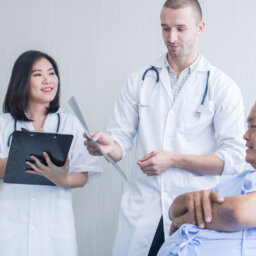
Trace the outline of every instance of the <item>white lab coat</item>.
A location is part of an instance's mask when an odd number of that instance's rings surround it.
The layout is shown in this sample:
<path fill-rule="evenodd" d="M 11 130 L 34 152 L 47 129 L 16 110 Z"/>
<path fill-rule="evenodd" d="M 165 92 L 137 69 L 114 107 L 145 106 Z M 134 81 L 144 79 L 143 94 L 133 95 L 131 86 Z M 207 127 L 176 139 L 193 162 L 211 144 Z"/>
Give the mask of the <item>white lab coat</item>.
<path fill-rule="evenodd" d="M 156 75 L 152 70 L 148 73 L 142 86 L 142 75 L 149 66 L 143 68 L 129 78 L 116 103 L 113 116 L 109 123 L 108 132 L 120 144 L 124 157 L 132 147 L 134 137 L 137 135 L 136 148 L 136 155 L 130 179 L 131 186 L 127 185 L 122 198 L 118 228 L 113 252 L 113 256 L 146 256 L 149 250 L 161 216 L 163 215 L 165 238 L 167 238 L 169 233 L 170 221 L 168 217 L 168 210 L 174 198 L 180 194 L 190 191 L 211 188 L 219 181 L 219 177 L 194 174 L 181 169 L 170 168 L 160 176 L 148 177 L 140 170 L 136 163 L 138 159 L 154 150 L 164 150 L 188 154 L 199 155 L 215 153 L 225 161 L 223 175 L 233 174 L 242 171 L 244 163 L 244 142 L 242 138 L 244 131 L 244 111 L 241 94 L 239 88 L 228 76 L 212 65 L 201 55 L 199 64 L 191 74 L 173 104 L 172 93 L 167 69 L 164 62 L 165 56 L 163 56 L 151 64 L 158 69 L 160 76 L 160 82 L 155 84 Z M 199 108 L 205 90 L 208 70 L 210 69 L 209 88 L 201 117 L 196 116 L 196 112 Z M 140 106 L 140 102 L 145 105 L 153 105 L 150 107 Z"/>
<path fill-rule="evenodd" d="M 8 184 L 1 181 L 0 184 L 0 256 L 73 256 L 77 255 L 77 249 L 74 220 L 72 205 L 72 197 L 71 190 L 56 186 Z M 96 158 L 91 157 L 83 144 L 83 131 L 79 122 L 76 118 L 59 110 L 60 114 L 60 124 L 59 133 L 75 135 L 69 152 L 70 166 L 69 174 L 76 172 L 89 172 L 89 179 L 96 176 L 101 170 L 97 163 Z M 0 158 L 8 157 L 9 148 L 7 145 L 8 136 L 14 131 L 14 120 L 10 114 L 0 114 Z M 56 132 L 58 120 L 56 113 L 48 115 L 44 125 L 45 132 Z M 27 122 L 17 121 L 17 131 L 23 127 L 31 131 L 34 130 L 31 122 Z"/>

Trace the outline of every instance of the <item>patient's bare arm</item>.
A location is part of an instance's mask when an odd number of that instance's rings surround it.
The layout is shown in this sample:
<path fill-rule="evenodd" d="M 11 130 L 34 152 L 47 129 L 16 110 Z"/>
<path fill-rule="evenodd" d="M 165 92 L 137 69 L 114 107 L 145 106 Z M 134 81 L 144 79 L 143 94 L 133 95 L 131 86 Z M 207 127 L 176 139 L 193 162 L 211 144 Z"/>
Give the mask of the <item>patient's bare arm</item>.
<path fill-rule="evenodd" d="M 220 231 L 232 232 L 250 228 L 256 227 L 256 192 L 252 192 L 247 194 L 238 196 L 226 197 L 224 204 L 220 204 L 212 203 L 212 211 L 213 217 L 211 222 L 206 224 L 205 228 Z"/>
<path fill-rule="evenodd" d="M 224 202 L 219 202 L 215 200 L 211 201 L 210 205 L 211 219 L 210 221 L 205 221 L 203 225 L 198 225 L 202 228 L 213 229 L 211 230 L 230 232 L 256 227 L 256 217 L 255 213 L 256 209 L 256 192 L 252 192 L 244 195 L 228 197 L 225 198 Z M 189 213 L 189 209 L 188 211 L 182 215 L 178 216 L 174 216 L 170 231 L 170 235 L 177 230 L 182 224 L 187 223 L 198 224 L 197 217 L 202 214 L 201 218 L 205 220 L 207 214 L 204 212 L 207 207 L 209 211 L 209 200 L 198 200 L 202 203 L 194 207 L 193 213 Z M 175 209 L 175 205 L 170 208 L 171 215 L 173 214 L 172 209 Z M 174 201 L 176 205 L 177 208 L 178 203 Z M 194 213 L 195 218 L 191 217 Z M 186 198 L 185 194 L 182 196 Z M 181 200 L 178 197 L 177 200 Z M 178 212 L 176 208 L 176 213 Z"/>

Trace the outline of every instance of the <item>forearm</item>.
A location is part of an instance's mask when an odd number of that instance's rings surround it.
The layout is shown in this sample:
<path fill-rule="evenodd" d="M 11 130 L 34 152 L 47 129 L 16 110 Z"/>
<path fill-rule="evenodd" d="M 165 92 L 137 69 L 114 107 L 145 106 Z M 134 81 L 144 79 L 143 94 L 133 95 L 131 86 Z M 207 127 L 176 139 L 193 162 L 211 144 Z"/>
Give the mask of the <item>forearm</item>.
<path fill-rule="evenodd" d="M 110 158 L 116 162 L 120 160 L 121 159 L 123 154 L 121 146 L 115 141 L 114 140 L 111 146 L 111 149 L 107 154 Z"/>
<path fill-rule="evenodd" d="M 256 217 L 255 213 L 256 207 L 256 197 L 255 193 L 252 193 L 240 196 L 227 197 L 223 203 L 221 204 L 212 203 L 212 213 L 213 217 L 211 222 L 206 224 L 206 228 L 218 231 L 232 232 L 250 228 L 256 227 Z"/>
<path fill-rule="evenodd" d="M 78 173 L 74 173 L 66 177 L 66 180 L 64 181 L 62 186 L 66 188 L 73 188 L 82 187 L 87 183 L 88 179 L 88 172 L 76 172 Z"/>
<path fill-rule="evenodd" d="M 192 155 L 178 154 L 176 158 L 174 160 L 174 166 L 177 168 L 186 170 L 193 173 L 205 175 L 221 175 L 224 167 L 224 161 L 216 155 L 215 154 L 211 154 L 198 156 Z"/>
<path fill-rule="evenodd" d="M 4 159 L 0 159 L 0 179 L 3 179 L 5 174 L 6 167 L 8 158 L 2 158 Z"/>
<path fill-rule="evenodd" d="M 172 219 L 185 214 L 187 212 L 187 208 L 185 204 L 185 200 L 187 193 L 185 194 L 179 195 L 173 202 L 169 210 L 169 217 L 172 221 Z"/>

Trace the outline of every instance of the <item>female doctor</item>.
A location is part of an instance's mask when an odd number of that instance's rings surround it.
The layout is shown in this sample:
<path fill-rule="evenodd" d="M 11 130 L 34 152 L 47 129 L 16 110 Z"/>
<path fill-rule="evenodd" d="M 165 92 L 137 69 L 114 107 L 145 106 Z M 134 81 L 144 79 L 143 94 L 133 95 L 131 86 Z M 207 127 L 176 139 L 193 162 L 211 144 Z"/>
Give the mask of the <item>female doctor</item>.
<path fill-rule="evenodd" d="M 71 188 L 81 187 L 85 185 L 89 179 L 101 171 L 96 162 L 88 153 L 83 146 L 82 128 L 76 118 L 66 113 L 59 107 L 60 89 L 60 83 L 59 74 L 56 62 L 49 55 L 36 51 L 27 51 L 18 58 L 14 65 L 8 89 L 5 99 L 3 109 L 5 113 L 0 115 L 0 178 L 3 179 L 10 145 L 11 135 L 14 130 L 26 129 L 32 131 L 73 134 L 74 138 L 65 164 L 61 167 L 55 166 L 44 152 L 47 165 L 42 164 L 36 157 L 30 157 L 36 163 L 26 162 L 32 169 L 26 172 L 41 175 L 53 182 L 57 186 L 14 184 L 0 183 L 0 256 L 32 256 L 45 255 L 50 256 L 63 255 L 77 255 L 77 248 L 74 221 L 71 198 Z"/>

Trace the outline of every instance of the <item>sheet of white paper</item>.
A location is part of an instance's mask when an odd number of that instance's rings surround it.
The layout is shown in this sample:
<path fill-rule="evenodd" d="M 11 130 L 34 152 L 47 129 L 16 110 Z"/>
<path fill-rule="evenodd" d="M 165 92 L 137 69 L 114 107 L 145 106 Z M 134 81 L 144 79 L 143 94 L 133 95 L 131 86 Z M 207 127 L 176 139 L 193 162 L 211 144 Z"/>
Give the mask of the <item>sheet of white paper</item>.
<path fill-rule="evenodd" d="M 90 134 L 90 132 L 87 125 L 85 120 L 77 103 L 74 97 L 71 97 L 68 102 L 69 105 L 76 116 L 80 122 L 88 138 L 97 148 L 106 160 L 112 164 L 112 165 L 125 180 L 129 185 L 129 183 L 127 177 L 123 170 L 119 167 L 117 163 L 112 160 L 109 156 L 104 153 L 93 139 Z"/>

